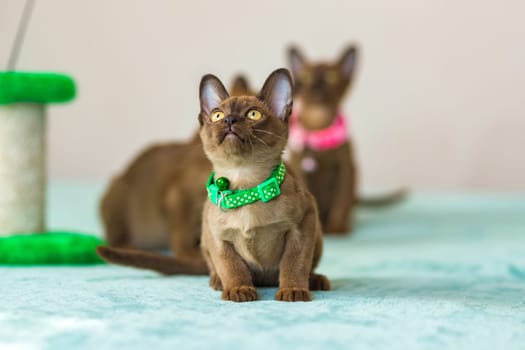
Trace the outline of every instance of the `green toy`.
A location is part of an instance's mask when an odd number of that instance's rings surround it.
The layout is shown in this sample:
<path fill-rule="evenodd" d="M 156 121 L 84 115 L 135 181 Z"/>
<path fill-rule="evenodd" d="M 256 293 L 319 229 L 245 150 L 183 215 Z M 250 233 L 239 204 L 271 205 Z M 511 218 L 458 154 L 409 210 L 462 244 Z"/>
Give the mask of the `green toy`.
<path fill-rule="evenodd" d="M 105 243 L 97 237 L 69 232 L 48 232 L 30 235 L 15 235 L 7 237 L 0 237 L 0 265 L 16 265 L 20 266 L 37 265 L 79 265 L 99 263 L 103 263 L 96 253 L 96 247 Z"/>
<path fill-rule="evenodd" d="M 96 255 L 96 247 L 104 243 L 96 237 L 70 232 L 46 232 L 45 218 L 46 172 L 46 104 L 67 102 L 74 99 L 76 92 L 75 84 L 72 78 L 66 75 L 54 73 L 22 72 L 14 71 L 14 67 L 34 1 L 27 1 L 8 66 L 8 71 L 0 73 L 0 265 L 87 264 L 103 262 Z"/>
<path fill-rule="evenodd" d="M 0 72 L 0 104 L 4 105 L 7 104 L 23 102 L 40 103 L 57 103 L 70 101 L 74 98 L 76 93 L 73 79 L 65 75 L 54 73 L 32 72 L 19 72 L 10 71 L 6 72 Z"/>

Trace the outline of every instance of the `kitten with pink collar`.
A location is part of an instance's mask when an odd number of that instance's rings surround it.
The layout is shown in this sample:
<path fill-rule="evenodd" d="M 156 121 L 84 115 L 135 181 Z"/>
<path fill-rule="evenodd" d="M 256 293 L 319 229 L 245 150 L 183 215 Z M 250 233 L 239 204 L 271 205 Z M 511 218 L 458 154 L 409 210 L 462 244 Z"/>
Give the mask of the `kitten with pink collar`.
<path fill-rule="evenodd" d="M 375 206 L 387 205 L 398 201 L 405 196 L 405 191 L 400 190 L 380 198 L 365 201 L 357 198 L 357 172 L 352 141 L 348 136 L 347 119 L 341 111 L 341 104 L 345 95 L 352 87 L 358 54 L 356 46 L 348 46 L 335 62 L 308 62 L 296 47 L 291 47 L 288 52 L 289 64 L 295 81 L 295 99 L 298 106 L 291 117 L 289 139 L 291 164 L 303 175 L 309 189 L 316 198 L 324 232 L 337 233 L 346 233 L 352 230 L 352 210 L 359 203 Z"/>

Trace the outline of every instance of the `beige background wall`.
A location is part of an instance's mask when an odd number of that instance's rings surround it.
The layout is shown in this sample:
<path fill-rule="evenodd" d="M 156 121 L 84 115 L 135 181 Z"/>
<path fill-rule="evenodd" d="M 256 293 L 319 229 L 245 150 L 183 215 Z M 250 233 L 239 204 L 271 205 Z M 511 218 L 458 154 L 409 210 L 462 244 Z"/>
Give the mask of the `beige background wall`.
<path fill-rule="evenodd" d="M 335 58 L 346 42 L 359 42 L 362 52 L 357 83 L 345 106 L 357 145 L 364 184 L 372 187 L 404 184 L 421 189 L 458 189 L 521 190 L 525 189 L 525 3 L 521 1 L 386 0 L 382 1 L 256 1 L 224 0 L 220 1 L 38 0 L 18 68 L 30 70 L 56 70 L 72 73 L 79 83 L 79 98 L 74 104 L 50 108 L 50 171 L 52 177 L 106 178 L 122 167 L 133 154 L 152 141 L 187 138 L 196 126 L 198 81 L 203 73 L 213 72 L 228 82 L 235 72 L 244 71 L 258 87 L 271 70 L 285 64 L 284 49 L 289 42 L 301 43 L 310 58 Z M 19 0 L 0 0 L 0 65 L 6 61 L 23 2 Z"/>

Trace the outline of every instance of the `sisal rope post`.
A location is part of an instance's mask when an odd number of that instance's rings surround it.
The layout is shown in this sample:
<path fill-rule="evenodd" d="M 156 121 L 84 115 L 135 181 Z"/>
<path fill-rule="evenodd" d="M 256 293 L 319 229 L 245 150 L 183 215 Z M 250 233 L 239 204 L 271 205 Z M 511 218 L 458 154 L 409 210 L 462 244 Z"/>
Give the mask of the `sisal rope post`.
<path fill-rule="evenodd" d="M 6 105 L 0 105 L 0 235 L 41 232 L 45 232 L 45 208 L 46 158 L 45 153 L 46 124 L 45 105 L 32 103 L 17 103 Z"/>

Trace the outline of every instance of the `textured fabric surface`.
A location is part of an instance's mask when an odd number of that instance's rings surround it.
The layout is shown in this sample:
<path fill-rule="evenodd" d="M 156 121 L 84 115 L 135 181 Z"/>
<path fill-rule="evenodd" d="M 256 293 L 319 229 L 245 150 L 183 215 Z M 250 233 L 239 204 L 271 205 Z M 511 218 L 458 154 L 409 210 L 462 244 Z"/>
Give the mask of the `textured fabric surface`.
<path fill-rule="evenodd" d="M 165 278 L 150 272 L 110 266 L 47 268 L 0 268 L 0 349 L 238 349 L 242 348 L 261 349 L 525 349 L 525 196 L 483 195 L 413 195 L 401 206 L 387 210 L 359 212 L 355 235 L 342 238 L 328 237 L 320 272 L 327 274 L 333 283 L 334 291 L 314 293 L 314 301 L 310 303 L 285 303 L 272 301 L 276 288 L 259 289 L 261 301 L 241 304 L 220 301 L 220 293 L 209 289 L 207 277 L 180 276 Z M 62 184 L 50 189 L 50 226 L 56 229 L 82 229 L 99 233 L 95 205 L 101 186 Z"/>

